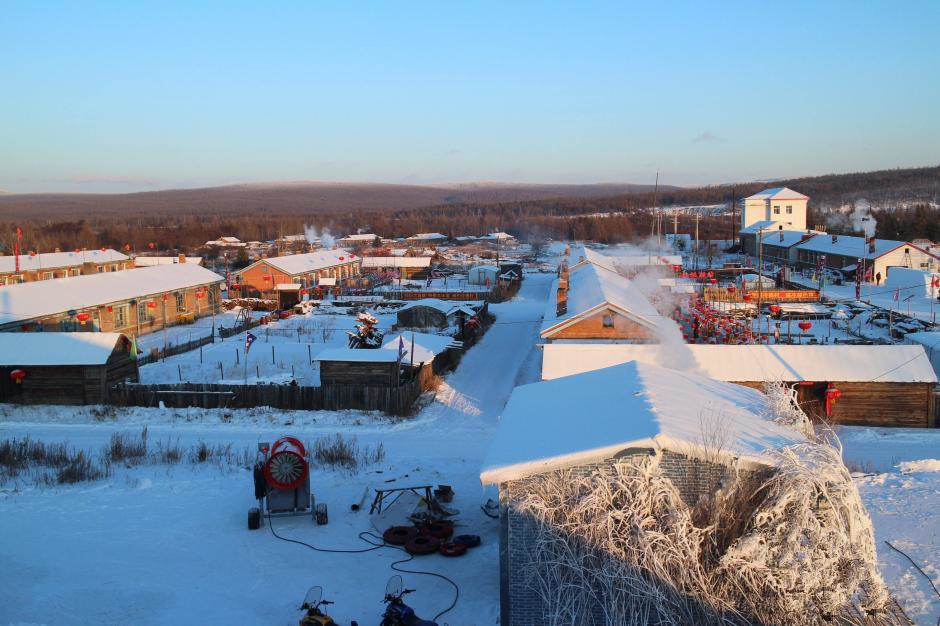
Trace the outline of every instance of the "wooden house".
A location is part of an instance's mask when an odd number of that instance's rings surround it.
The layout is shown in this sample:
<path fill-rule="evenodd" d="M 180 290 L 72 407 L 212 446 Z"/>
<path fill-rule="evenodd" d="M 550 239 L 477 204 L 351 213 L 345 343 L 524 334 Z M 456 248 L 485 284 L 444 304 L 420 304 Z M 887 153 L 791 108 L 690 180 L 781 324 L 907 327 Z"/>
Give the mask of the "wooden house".
<path fill-rule="evenodd" d="M 555 287 L 556 297 L 544 314 L 540 337 L 546 341 L 589 340 L 611 340 L 647 343 L 658 341 L 658 326 L 672 322 L 662 317 L 656 309 L 634 283 L 610 267 L 584 259 L 559 277 Z"/>
<path fill-rule="evenodd" d="M 768 452 L 806 441 L 802 434 L 764 418 L 760 413 L 765 403 L 760 393 L 738 386 L 634 361 L 602 370 L 516 387 L 503 411 L 480 476 L 483 483 L 498 486 L 500 509 L 500 624 L 514 626 L 547 623 L 548 611 L 544 597 L 531 579 L 539 551 L 540 522 L 526 512 L 524 503 L 546 479 L 604 474 L 625 463 L 650 463 L 659 477 L 671 483 L 686 506 L 691 510 L 703 496 L 713 495 L 730 476 L 774 469 Z M 590 606 L 580 606 L 579 623 L 604 624 L 603 592 L 597 590 Z M 720 449 L 708 446 L 702 435 L 711 428 L 709 418 L 721 414 L 725 438 Z"/>
<path fill-rule="evenodd" d="M 839 424 L 878 426 L 938 427 L 934 417 L 936 374 L 922 345 L 727 345 L 693 344 L 682 346 L 603 344 L 554 344 L 543 346 L 542 378 L 548 380 L 612 366 L 634 360 L 699 372 L 714 379 L 760 389 L 768 382 L 781 381 L 795 389 L 801 407 L 811 417 Z M 830 400 L 827 408 L 827 393 L 830 389 L 838 391 L 838 397 Z"/>
<path fill-rule="evenodd" d="M 243 297 L 257 296 L 274 298 L 277 284 L 296 283 L 308 289 L 323 286 L 324 279 L 333 279 L 334 284 L 342 285 L 342 281 L 359 276 L 362 259 L 357 254 L 341 249 L 334 249 L 260 259 L 236 273 L 235 284 L 231 287 L 238 290 Z"/>
<path fill-rule="evenodd" d="M 64 278 L 0 287 L 0 331 L 85 331 L 118 332 L 136 336 L 199 317 L 209 316 L 218 312 L 222 277 L 199 265 L 182 263 Z"/>
<path fill-rule="evenodd" d="M 466 303 L 457 303 L 431 298 L 427 298 L 410 302 L 397 311 L 397 326 L 405 328 L 441 329 L 449 327 L 460 327 L 461 316 L 466 320 L 477 315 L 477 308 Z"/>
<path fill-rule="evenodd" d="M 112 249 L 102 249 L 100 250 L 77 250 L 69 252 L 59 252 L 32 254 L 20 254 L 18 258 L 11 256 L 0 256 L 0 285 L 12 285 L 20 283 L 54 279 L 133 269 L 135 263 L 128 256 Z"/>
<path fill-rule="evenodd" d="M 9 402 L 55 404 L 94 404 L 106 401 L 111 387 L 121 381 L 138 381 L 136 355 L 132 355 L 132 343 L 125 335 L 118 333 L 76 333 L 45 332 L 41 333 L 0 333 L 0 401 Z"/>
<path fill-rule="evenodd" d="M 412 257 L 406 256 L 367 256 L 362 258 L 362 272 L 366 274 L 375 274 L 387 278 L 401 278 L 405 279 L 416 278 L 427 278 L 431 263 L 431 257 L 425 256 Z"/>

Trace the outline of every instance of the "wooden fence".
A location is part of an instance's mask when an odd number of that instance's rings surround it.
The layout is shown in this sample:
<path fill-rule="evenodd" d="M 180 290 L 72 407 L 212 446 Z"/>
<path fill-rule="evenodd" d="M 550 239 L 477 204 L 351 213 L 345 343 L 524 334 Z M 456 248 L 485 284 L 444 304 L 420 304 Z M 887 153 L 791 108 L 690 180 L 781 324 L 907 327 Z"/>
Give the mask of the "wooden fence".
<path fill-rule="evenodd" d="M 110 390 L 109 403 L 123 406 L 157 406 L 161 401 L 168 407 L 229 408 L 248 408 L 263 406 L 287 410 L 374 410 L 396 415 L 406 415 L 422 392 L 433 387 L 434 375 L 430 366 L 416 367 L 412 375 L 399 386 L 330 385 L 317 387 L 275 384 L 203 384 L 191 383 L 169 384 L 117 384 Z"/>
<path fill-rule="evenodd" d="M 214 335 L 207 335 L 207 336 L 176 345 L 168 346 L 165 350 L 155 349 L 151 352 L 139 356 L 137 360 L 139 367 L 166 357 L 172 356 L 194 350 L 200 347 L 214 342 Z"/>

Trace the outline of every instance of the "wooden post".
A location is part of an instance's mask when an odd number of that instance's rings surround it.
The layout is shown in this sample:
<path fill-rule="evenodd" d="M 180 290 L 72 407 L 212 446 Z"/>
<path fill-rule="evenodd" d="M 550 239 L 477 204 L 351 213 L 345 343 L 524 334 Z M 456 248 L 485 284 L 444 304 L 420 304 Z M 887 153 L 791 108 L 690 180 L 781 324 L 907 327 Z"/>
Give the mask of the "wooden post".
<path fill-rule="evenodd" d="M 224 372 L 223 367 L 221 361 L 218 362 L 220 373 L 220 380 L 224 380 Z"/>

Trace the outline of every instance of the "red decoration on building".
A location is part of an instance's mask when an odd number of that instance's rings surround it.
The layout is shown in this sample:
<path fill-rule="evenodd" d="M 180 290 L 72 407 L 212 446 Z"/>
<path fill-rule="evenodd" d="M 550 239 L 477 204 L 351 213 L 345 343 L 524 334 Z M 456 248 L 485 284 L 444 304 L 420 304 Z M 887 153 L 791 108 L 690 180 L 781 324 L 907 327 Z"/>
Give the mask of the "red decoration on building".
<path fill-rule="evenodd" d="M 26 372 L 21 369 L 13 369 L 9 374 L 10 379 L 16 383 L 20 385 L 22 381 L 26 376 Z"/>

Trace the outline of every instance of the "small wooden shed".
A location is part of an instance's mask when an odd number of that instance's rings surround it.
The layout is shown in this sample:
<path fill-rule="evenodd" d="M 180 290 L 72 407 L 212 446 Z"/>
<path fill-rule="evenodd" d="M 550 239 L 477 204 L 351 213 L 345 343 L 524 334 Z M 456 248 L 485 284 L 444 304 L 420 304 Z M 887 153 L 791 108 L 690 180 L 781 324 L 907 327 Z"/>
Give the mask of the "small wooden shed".
<path fill-rule="evenodd" d="M 41 332 L 37 333 L 0 333 L 0 401 L 9 402 L 55 404 L 97 404 L 107 400 L 111 386 L 126 380 L 138 382 L 137 360 L 131 355 L 132 343 L 125 335 L 118 333 Z"/>
<path fill-rule="evenodd" d="M 411 302 L 397 311 L 397 326 L 408 328 L 436 328 L 440 329 L 452 326 L 459 326 L 459 318 L 462 314 L 467 320 L 478 312 L 467 304 L 450 302 L 437 299 L 427 298 Z"/>
<path fill-rule="evenodd" d="M 400 364 L 397 352 L 393 350 L 373 349 L 329 348 L 320 353 L 316 358 L 320 366 L 320 382 L 322 386 L 339 385 L 382 386 L 394 386 L 398 385 Z"/>

